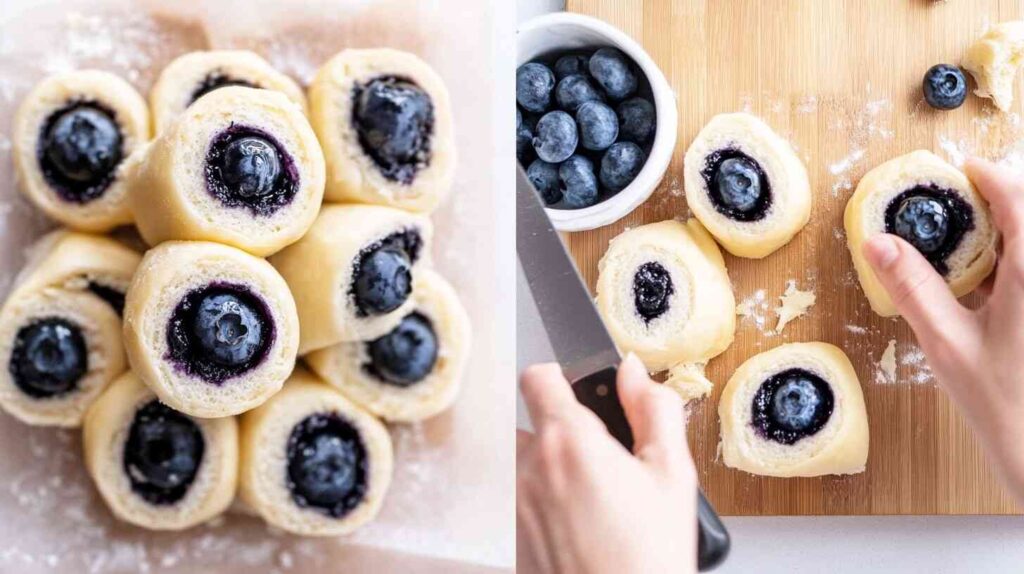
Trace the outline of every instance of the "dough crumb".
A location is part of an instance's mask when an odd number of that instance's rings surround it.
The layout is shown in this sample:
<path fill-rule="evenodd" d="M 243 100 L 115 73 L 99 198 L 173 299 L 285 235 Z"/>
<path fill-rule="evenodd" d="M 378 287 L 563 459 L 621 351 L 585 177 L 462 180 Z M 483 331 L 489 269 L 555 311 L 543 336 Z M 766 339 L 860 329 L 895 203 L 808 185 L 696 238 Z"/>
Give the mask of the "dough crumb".
<path fill-rule="evenodd" d="M 803 291 L 797 288 L 795 280 L 789 280 L 786 291 L 780 298 L 781 305 L 775 309 L 779 319 L 775 330 L 779 334 L 789 322 L 805 314 L 810 307 L 813 306 L 816 300 L 816 296 L 813 290 Z"/>
<path fill-rule="evenodd" d="M 1013 92 L 1017 70 L 1024 61 L 1024 21 L 1007 21 L 993 26 L 968 49 L 961 65 L 974 77 L 977 87 L 975 94 L 984 98 L 990 98 L 998 109 L 1004 112 L 1009 111 L 1014 97 Z"/>
<path fill-rule="evenodd" d="M 686 402 L 702 398 L 710 393 L 714 385 L 705 375 L 705 365 L 698 363 L 680 363 L 668 369 L 668 376 L 664 384 L 679 394 L 682 399 Z"/>
<path fill-rule="evenodd" d="M 896 359 L 896 339 L 890 339 L 887 346 L 882 355 L 879 365 L 879 372 L 875 375 L 879 382 L 895 382 L 896 378 L 896 370 L 897 366 Z"/>

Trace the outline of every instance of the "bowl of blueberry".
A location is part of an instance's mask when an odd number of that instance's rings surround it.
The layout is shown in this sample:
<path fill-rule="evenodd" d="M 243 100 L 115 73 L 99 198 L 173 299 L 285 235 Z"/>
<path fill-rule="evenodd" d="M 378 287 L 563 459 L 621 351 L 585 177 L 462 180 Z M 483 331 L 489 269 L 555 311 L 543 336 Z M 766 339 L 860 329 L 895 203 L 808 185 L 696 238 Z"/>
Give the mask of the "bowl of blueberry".
<path fill-rule="evenodd" d="M 517 161 L 542 197 L 554 226 L 561 231 L 583 231 L 616 222 L 646 200 L 660 183 L 671 160 L 677 137 L 677 115 L 675 97 L 665 77 L 647 53 L 626 34 L 601 20 L 564 12 L 533 18 L 519 28 L 517 42 L 516 100 Z"/>

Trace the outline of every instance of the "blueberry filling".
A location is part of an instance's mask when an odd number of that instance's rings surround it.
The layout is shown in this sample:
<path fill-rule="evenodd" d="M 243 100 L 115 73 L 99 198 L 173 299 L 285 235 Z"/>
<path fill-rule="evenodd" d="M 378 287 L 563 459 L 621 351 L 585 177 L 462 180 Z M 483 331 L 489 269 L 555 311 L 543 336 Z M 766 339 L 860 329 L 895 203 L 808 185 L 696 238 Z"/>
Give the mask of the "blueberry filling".
<path fill-rule="evenodd" d="M 429 165 L 431 150 L 431 140 L 434 124 L 434 109 L 429 95 L 410 80 L 396 77 L 382 77 L 354 87 L 352 119 L 361 147 L 372 159 L 387 179 L 404 184 L 411 184 L 417 173 Z"/>
<path fill-rule="evenodd" d="M 267 305 L 244 286 L 217 283 L 189 292 L 174 309 L 168 325 L 167 338 L 170 359 L 178 368 L 209 383 L 218 384 L 252 369 L 265 358 L 275 336 L 274 326 Z"/>
<path fill-rule="evenodd" d="M 368 456 L 360 434 L 354 426 L 336 414 L 311 414 L 295 426 L 289 437 L 286 450 L 287 466 L 287 486 L 295 503 L 300 507 L 311 507 L 333 518 L 342 518 L 362 502 L 368 489 Z"/>
<path fill-rule="evenodd" d="M 112 308 L 116 311 L 119 316 L 123 316 L 123 312 L 125 301 L 125 293 L 120 290 L 98 283 L 94 281 L 90 281 L 87 286 L 88 290 L 108 304 Z"/>
<path fill-rule="evenodd" d="M 183 499 L 196 477 L 204 455 L 205 445 L 201 430 L 189 417 L 173 410 L 154 399 L 136 412 L 130 427 L 123 454 L 123 468 L 128 477 L 133 491 L 152 505 L 168 505 Z"/>
<path fill-rule="evenodd" d="M 759 436 L 781 444 L 790 445 L 808 436 L 814 435 L 823 428 L 831 416 L 834 406 L 834 397 L 830 385 L 819 376 L 799 368 L 791 368 L 771 376 L 761 384 L 754 396 L 752 407 L 752 423 Z"/>
<path fill-rule="evenodd" d="M 353 278 L 349 292 L 355 304 L 358 316 L 380 315 L 388 313 L 400 307 L 407 299 L 412 290 L 412 266 L 417 261 L 422 244 L 419 232 L 409 229 L 392 234 L 362 250 L 353 267 Z"/>
<path fill-rule="evenodd" d="M 256 128 L 233 124 L 213 139 L 207 152 L 204 168 L 207 190 L 225 206 L 246 208 L 256 215 L 269 216 L 292 201 L 299 188 L 299 173 L 293 159 L 271 135 Z"/>
<path fill-rule="evenodd" d="M 747 222 L 760 220 L 765 216 L 772 202 L 771 185 L 760 164 L 754 159 L 738 149 L 727 148 L 712 152 L 706 157 L 704 167 L 701 172 L 712 204 L 719 213 L 735 220 Z"/>
<path fill-rule="evenodd" d="M 76 101 L 52 113 L 42 127 L 37 150 L 37 155 L 42 174 L 46 181 L 63 200 L 75 203 L 87 203 L 101 196 L 114 180 L 116 169 L 124 155 L 122 134 L 113 111 L 96 103 Z"/>
<path fill-rule="evenodd" d="M 640 266 L 636 271 L 633 278 L 633 289 L 635 310 L 643 319 L 646 324 L 662 315 L 669 309 L 670 299 L 674 292 L 674 286 L 669 272 L 660 264 L 656 262 L 647 262 Z"/>
<path fill-rule="evenodd" d="M 966 232 L 974 228 L 972 207 L 955 192 L 949 189 L 942 189 L 935 185 L 914 187 L 901 193 L 890 202 L 885 211 L 885 231 L 899 236 L 919 250 L 939 273 L 945 275 L 949 270 L 945 260 L 957 247 Z"/>
<path fill-rule="evenodd" d="M 407 387 L 422 380 L 432 372 L 438 356 L 438 344 L 436 334 L 429 319 L 418 313 L 412 313 L 404 318 L 392 331 L 366 344 L 367 351 L 370 361 L 365 366 L 366 371 L 383 382 L 402 387 Z"/>
<path fill-rule="evenodd" d="M 189 101 L 189 106 L 201 97 L 217 89 L 230 86 L 238 86 L 252 88 L 260 87 L 249 81 L 240 79 L 236 79 L 219 72 L 211 72 L 197 85 Z"/>
<path fill-rule="evenodd" d="M 17 331 L 9 360 L 8 370 L 16 386 L 29 397 L 41 399 L 55 397 L 69 393 L 76 389 L 79 381 L 88 370 L 88 354 L 85 340 L 79 326 L 63 318 L 49 317 L 36 320 Z"/>

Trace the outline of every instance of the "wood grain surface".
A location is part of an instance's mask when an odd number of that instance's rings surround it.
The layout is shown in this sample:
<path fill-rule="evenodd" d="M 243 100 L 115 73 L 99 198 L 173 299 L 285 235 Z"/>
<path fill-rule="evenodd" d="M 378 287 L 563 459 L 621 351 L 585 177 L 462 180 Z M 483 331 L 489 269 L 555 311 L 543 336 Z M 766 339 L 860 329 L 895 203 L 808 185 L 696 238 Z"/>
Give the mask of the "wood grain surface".
<path fill-rule="evenodd" d="M 567 236 L 567 242 L 591 290 L 595 286 L 598 261 L 612 238 L 627 228 L 664 219 L 689 217 L 682 182 L 683 155 L 698 131 L 715 113 L 745 110 L 760 116 L 794 145 L 807 167 L 814 195 L 811 223 L 788 245 L 760 262 L 725 255 L 738 303 L 763 289 L 766 296 L 765 327 L 748 318 L 740 321 L 733 346 L 709 364 L 708 375 L 717 384 L 714 394 L 691 408 L 689 433 L 702 485 L 719 512 L 728 515 L 875 514 L 1007 514 L 1021 511 L 995 480 L 974 437 L 931 376 L 903 319 L 882 319 L 872 313 L 855 278 L 842 229 L 842 209 L 862 174 L 881 162 L 916 149 L 929 149 L 956 163 L 965 151 L 1000 159 L 1022 135 L 1018 114 L 1002 114 L 973 94 L 958 111 L 934 112 L 924 104 L 920 89 L 922 74 L 935 63 L 958 63 L 967 47 L 992 23 L 1024 17 L 1024 4 L 1018 0 L 804 0 L 568 0 L 567 9 L 603 18 L 637 39 L 665 72 L 678 97 L 679 140 L 664 182 L 646 203 L 617 224 Z M 855 365 L 865 393 L 872 437 L 867 472 L 855 476 L 790 479 L 761 478 L 726 468 L 718 458 L 719 428 L 716 411 L 722 386 L 740 362 L 757 353 L 787 342 L 817 340 L 843 347 Z M 802 288 L 813 287 L 819 299 L 809 314 L 788 325 L 782 334 L 773 334 L 779 297 L 791 278 Z M 878 362 L 889 340 L 895 338 L 899 366 L 895 382 L 878 382 Z M 1020 112 L 1020 78 L 1013 112 Z"/>

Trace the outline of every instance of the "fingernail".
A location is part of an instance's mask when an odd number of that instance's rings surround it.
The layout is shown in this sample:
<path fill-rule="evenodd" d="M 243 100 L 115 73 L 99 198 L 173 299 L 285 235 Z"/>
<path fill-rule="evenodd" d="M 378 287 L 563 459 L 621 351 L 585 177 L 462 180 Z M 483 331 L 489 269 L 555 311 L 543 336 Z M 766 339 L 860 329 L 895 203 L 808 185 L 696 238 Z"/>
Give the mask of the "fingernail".
<path fill-rule="evenodd" d="M 629 373 L 636 375 L 648 376 L 646 368 L 640 359 L 631 351 L 626 355 L 621 364 L 620 368 L 624 369 Z"/>
<path fill-rule="evenodd" d="M 894 238 L 886 234 L 880 234 L 872 238 L 865 244 L 864 251 L 864 255 L 875 268 L 882 269 L 888 268 L 895 263 L 899 256 L 899 248 Z"/>

